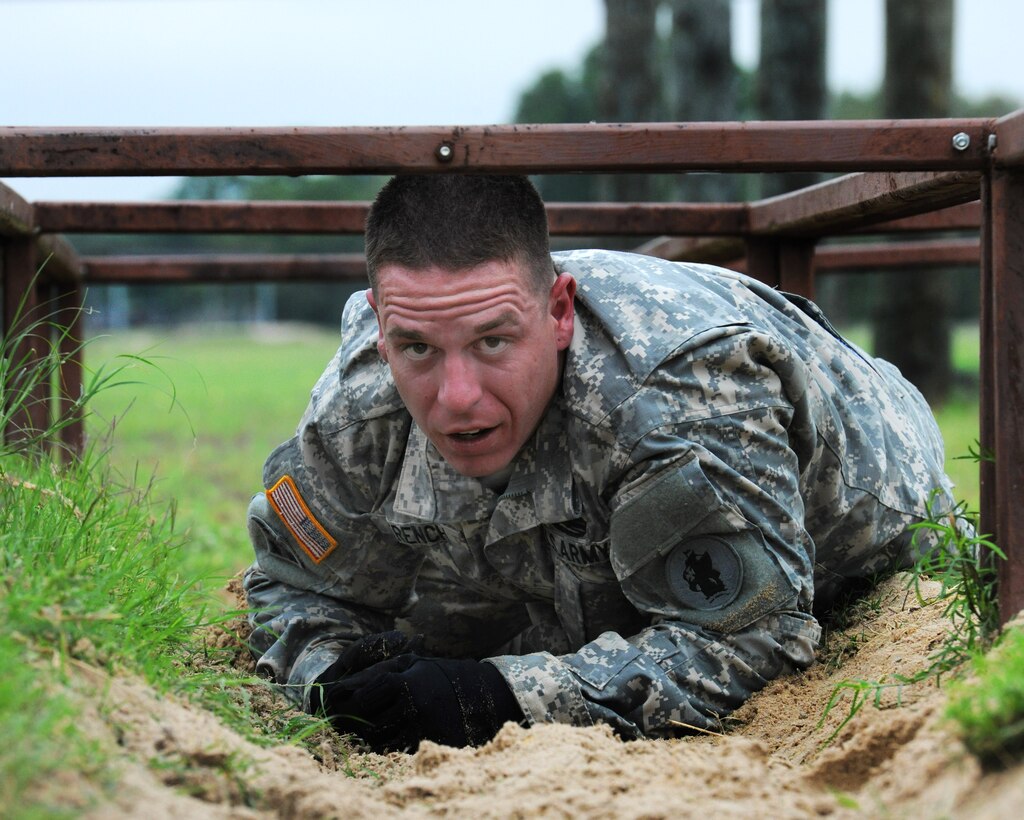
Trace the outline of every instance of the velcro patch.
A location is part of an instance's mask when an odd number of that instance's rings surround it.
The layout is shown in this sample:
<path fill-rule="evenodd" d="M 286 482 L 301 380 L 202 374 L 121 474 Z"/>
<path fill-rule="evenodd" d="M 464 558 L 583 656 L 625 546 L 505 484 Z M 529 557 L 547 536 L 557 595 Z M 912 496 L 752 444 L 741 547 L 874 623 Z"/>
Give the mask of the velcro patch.
<path fill-rule="evenodd" d="M 338 543 L 315 518 L 299 493 L 294 481 L 290 476 L 285 475 L 271 488 L 266 492 L 267 499 L 284 524 L 314 563 L 319 564 L 336 548 Z"/>
<path fill-rule="evenodd" d="M 669 587 L 677 599 L 686 607 L 696 610 L 719 610 L 732 603 L 740 592 L 743 580 L 743 566 L 734 548 L 724 539 L 713 536 L 701 536 L 683 542 L 674 548 L 665 564 L 666 577 Z"/>

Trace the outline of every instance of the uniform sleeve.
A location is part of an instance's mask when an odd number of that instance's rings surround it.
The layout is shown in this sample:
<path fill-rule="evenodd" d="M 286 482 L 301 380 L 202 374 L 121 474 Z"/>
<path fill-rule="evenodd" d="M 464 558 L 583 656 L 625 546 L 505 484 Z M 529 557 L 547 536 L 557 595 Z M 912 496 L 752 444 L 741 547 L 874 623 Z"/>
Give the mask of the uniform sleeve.
<path fill-rule="evenodd" d="M 800 444 L 789 437 L 794 409 L 771 372 L 761 371 L 747 394 L 733 390 L 731 403 L 653 426 L 634 449 L 633 466 L 618 486 L 611 506 L 610 551 L 612 568 L 624 595 L 651 625 L 634 634 L 603 632 L 572 653 L 557 655 L 542 652 L 489 659 L 503 673 L 531 722 L 608 723 L 624 738 L 670 736 L 688 728 L 721 730 L 721 720 L 772 679 L 811 665 L 821 632 L 812 614 L 814 545 L 803 525 L 803 505 L 800 492 Z M 680 382 L 693 373 L 683 368 Z M 716 389 L 729 390 L 725 380 Z"/>
<path fill-rule="evenodd" d="M 248 516 L 249 535 L 257 558 L 244 575 L 243 584 L 251 611 L 250 649 L 257 658 L 257 672 L 280 685 L 287 696 L 308 711 L 310 686 L 348 645 L 362 636 L 391 629 L 396 614 L 406 609 L 410 600 L 419 558 L 399 550 L 389 576 L 384 580 L 386 570 L 374 562 L 360 561 L 360 552 L 383 557 L 389 553 L 387 541 L 372 527 L 347 526 L 346 531 L 320 524 L 336 545 L 318 566 L 270 503 L 263 492 L 251 501 Z M 369 571 L 364 577 L 344 566 L 346 554 Z"/>
<path fill-rule="evenodd" d="M 344 356 L 339 352 L 320 378 L 295 435 L 270 453 L 262 471 L 265 490 L 253 497 L 248 510 L 248 530 L 256 560 L 243 579 L 252 615 L 251 649 L 258 657 L 257 671 L 279 684 L 295 702 L 308 707 L 309 686 L 349 643 L 363 635 L 390 629 L 395 617 L 410 606 L 422 554 L 392 538 L 376 511 L 385 504 L 400 462 L 408 423 L 406 415 L 389 411 L 390 394 L 373 392 L 379 367 L 354 368 L 354 375 L 342 378 Z M 365 395 L 383 410 L 369 421 L 348 411 Z"/>

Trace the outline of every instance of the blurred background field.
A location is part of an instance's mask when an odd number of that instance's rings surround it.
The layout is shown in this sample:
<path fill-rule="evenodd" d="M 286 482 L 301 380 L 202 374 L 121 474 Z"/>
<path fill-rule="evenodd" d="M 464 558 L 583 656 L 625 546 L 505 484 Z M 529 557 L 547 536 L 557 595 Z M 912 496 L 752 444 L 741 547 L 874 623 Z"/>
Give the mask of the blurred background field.
<path fill-rule="evenodd" d="M 100 394 L 89 431 L 96 438 L 108 437 L 111 464 L 121 473 L 154 484 L 153 496 L 176 506 L 177 530 L 187 536 L 185 551 L 190 567 L 209 577 L 210 588 L 219 588 L 225 579 L 245 567 L 252 558 L 245 527 L 245 509 L 252 494 L 261 490 L 261 466 L 272 448 L 291 436 L 305 407 L 310 390 L 339 343 L 335 330 L 296 324 L 250 324 L 121 331 L 98 336 L 87 346 L 87 365 L 95 366 L 123 355 L 141 355 L 151 364 L 132 364 L 131 376 L 142 383 Z M 967 456 L 978 438 L 977 380 L 979 348 L 977 325 L 959 325 L 954 333 L 953 356 L 957 386 L 936 415 L 946 441 L 947 469 L 957 486 L 957 495 L 972 509 L 978 509 L 978 464 Z M 863 328 L 851 327 L 844 332 L 865 348 L 870 334 Z"/>
<path fill-rule="evenodd" d="M 105 439 L 110 463 L 118 472 L 143 484 L 153 482 L 152 497 L 176 505 L 177 531 L 187 533 L 186 553 L 190 567 L 210 577 L 213 586 L 245 567 L 252 557 L 244 523 L 249 498 L 261 489 L 262 464 L 269 452 L 292 434 L 305 407 L 309 391 L 338 346 L 337 334 L 319 327 L 276 324 L 124 331 L 93 338 L 86 350 L 86 366 L 94 367 L 123 355 L 143 357 L 148 363 L 131 363 L 131 377 L 141 383 L 100 394 L 89 423 L 89 436 Z"/>

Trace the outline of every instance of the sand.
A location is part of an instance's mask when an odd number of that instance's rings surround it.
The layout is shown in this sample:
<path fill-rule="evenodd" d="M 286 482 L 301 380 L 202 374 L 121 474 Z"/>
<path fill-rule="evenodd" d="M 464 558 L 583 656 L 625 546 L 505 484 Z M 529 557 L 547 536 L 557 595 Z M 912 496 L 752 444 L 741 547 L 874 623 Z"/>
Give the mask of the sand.
<path fill-rule="evenodd" d="M 528 730 L 509 724 L 482 749 L 453 749 L 426 742 L 415 755 L 354 754 L 330 732 L 311 751 L 294 746 L 261 747 L 225 727 L 213 714 L 125 677 L 114 677 L 81 663 L 73 684 L 87 710 L 89 731 L 115 755 L 112 785 L 102 790 L 74 773 L 53 787 L 73 797 L 90 818 L 198 818 L 581 817 L 586 818 L 739 817 L 806 818 L 814 817 L 1001 818 L 1017 816 L 1024 796 L 1024 770 L 1018 767 L 987 774 L 965 750 L 942 715 L 947 692 L 934 681 L 889 689 L 850 718 L 848 691 L 822 722 L 826 705 L 840 681 L 880 680 L 926 668 L 947 629 L 940 603 L 921 604 L 899 576 L 880 587 L 851 627 L 831 635 L 819 663 L 808 672 L 775 681 L 732 716 L 727 734 L 666 741 L 621 742 L 606 729 L 543 725 Z M 211 637 L 241 666 L 249 662 L 230 629 Z M 254 710 L 280 716 L 284 704 L 264 692 L 253 695 Z"/>

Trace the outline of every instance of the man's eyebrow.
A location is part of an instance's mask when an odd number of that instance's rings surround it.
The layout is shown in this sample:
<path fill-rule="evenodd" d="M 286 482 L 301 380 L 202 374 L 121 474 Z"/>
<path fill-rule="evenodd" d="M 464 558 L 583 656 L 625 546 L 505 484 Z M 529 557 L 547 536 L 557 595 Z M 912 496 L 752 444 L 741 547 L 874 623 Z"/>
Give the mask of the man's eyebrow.
<path fill-rule="evenodd" d="M 390 338 L 400 339 L 410 341 L 419 342 L 424 340 L 423 334 L 417 330 L 400 327 L 390 327 L 386 332 L 386 336 Z"/>
<path fill-rule="evenodd" d="M 519 320 L 516 314 L 511 311 L 506 311 L 494 319 L 478 325 L 474 329 L 474 333 L 479 334 L 483 334 L 507 325 L 518 326 Z"/>

